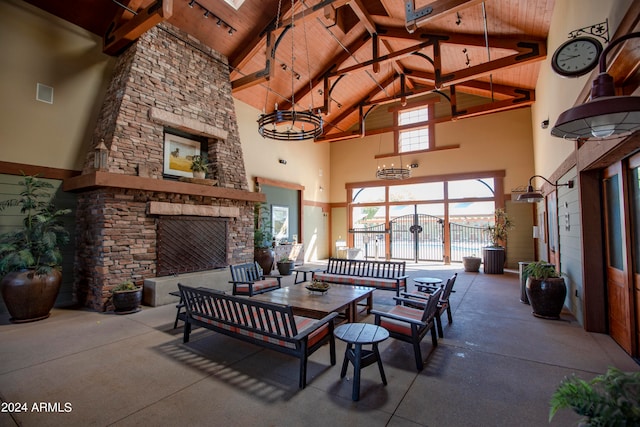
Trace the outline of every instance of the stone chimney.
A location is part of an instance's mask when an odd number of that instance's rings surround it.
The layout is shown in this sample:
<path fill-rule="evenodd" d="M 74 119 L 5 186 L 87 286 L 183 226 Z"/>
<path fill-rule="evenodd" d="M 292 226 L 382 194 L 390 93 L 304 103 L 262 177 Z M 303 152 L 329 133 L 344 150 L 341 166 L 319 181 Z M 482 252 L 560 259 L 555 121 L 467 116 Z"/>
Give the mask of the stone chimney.
<path fill-rule="evenodd" d="M 172 253 L 180 253 L 182 259 L 193 259 L 188 251 L 195 251 L 205 263 L 176 273 L 223 266 L 253 260 L 253 205 L 262 198 L 248 189 L 231 88 L 227 59 L 181 31 L 165 23 L 146 32 L 138 41 L 119 56 L 93 136 L 93 146 L 97 147 L 103 140 L 108 150 L 107 166 L 97 171 L 94 162 L 95 150 L 91 150 L 86 157 L 82 175 L 72 180 L 68 189 L 78 192 L 76 272 L 75 292 L 79 303 L 98 310 L 107 310 L 110 289 L 126 279 L 142 284 L 144 279 L 156 277 L 159 244 L 158 229 L 163 218 L 209 217 L 213 220 L 225 222 L 226 237 L 215 245 L 223 248 L 222 260 L 211 260 L 207 253 L 207 245 L 197 248 L 171 248 Z M 203 183 L 183 182 L 168 174 L 164 166 L 166 158 L 165 135 L 168 129 L 207 143 L 210 180 Z"/>

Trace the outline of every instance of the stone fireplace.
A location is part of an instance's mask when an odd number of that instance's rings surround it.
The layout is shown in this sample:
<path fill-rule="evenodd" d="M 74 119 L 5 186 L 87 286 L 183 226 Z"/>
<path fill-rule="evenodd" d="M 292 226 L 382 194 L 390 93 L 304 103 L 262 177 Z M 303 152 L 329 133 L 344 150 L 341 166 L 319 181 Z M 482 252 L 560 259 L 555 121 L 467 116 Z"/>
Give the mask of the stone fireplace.
<path fill-rule="evenodd" d="M 81 175 L 65 182 L 65 190 L 78 192 L 76 243 L 75 294 L 79 303 L 97 310 L 106 310 L 111 288 L 128 278 L 141 285 L 145 279 L 166 275 L 217 268 L 253 259 L 253 205 L 265 199 L 263 195 L 248 190 L 226 58 L 168 24 L 162 24 L 148 31 L 118 58 L 93 136 L 94 148 L 103 140 L 108 150 L 107 166 L 96 171 L 93 150 L 88 153 Z M 167 130 L 177 131 L 206 141 L 211 180 L 202 183 L 184 182 L 164 174 L 165 134 Z"/>

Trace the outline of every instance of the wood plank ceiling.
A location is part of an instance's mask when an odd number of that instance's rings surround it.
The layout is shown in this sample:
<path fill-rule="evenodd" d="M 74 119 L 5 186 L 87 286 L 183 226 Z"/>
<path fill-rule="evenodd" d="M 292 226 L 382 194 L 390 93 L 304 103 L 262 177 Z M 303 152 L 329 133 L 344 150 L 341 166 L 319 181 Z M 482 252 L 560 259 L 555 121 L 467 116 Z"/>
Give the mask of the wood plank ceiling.
<path fill-rule="evenodd" d="M 449 120 L 528 106 L 535 100 L 534 90 L 541 62 L 546 56 L 546 41 L 555 0 L 312 0 L 247 0 L 236 10 L 223 0 L 88 0 L 77 2 L 65 0 L 26 0 L 34 5 L 99 35 L 105 36 L 105 52 L 115 55 L 153 25 L 166 20 L 229 58 L 234 97 L 262 111 L 271 112 L 274 108 L 289 109 L 294 102 L 296 110 L 321 109 L 325 125 L 323 134 L 317 141 L 333 141 L 358 137 L 377 132 L 365 119 L 376 108 L 389 108 L 389 103 L 413 105 L 436 97 L 440 107 L 437 120 Z"/>

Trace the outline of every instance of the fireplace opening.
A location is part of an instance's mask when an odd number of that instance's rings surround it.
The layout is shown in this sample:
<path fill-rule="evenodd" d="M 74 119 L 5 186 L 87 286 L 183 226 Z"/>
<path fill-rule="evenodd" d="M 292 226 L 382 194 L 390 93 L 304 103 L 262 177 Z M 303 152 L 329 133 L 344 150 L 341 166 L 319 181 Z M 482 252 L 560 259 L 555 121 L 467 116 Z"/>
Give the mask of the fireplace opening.
<path fill-rule="evenodd" d="M 162 276 L 220 268 L 228 266 L 227 261 L 228 244 L 227 240 L 228 230 L 228 219 L 192 216 L 163 216 L 158 219 L 157 252 L 157 276 Z"/>

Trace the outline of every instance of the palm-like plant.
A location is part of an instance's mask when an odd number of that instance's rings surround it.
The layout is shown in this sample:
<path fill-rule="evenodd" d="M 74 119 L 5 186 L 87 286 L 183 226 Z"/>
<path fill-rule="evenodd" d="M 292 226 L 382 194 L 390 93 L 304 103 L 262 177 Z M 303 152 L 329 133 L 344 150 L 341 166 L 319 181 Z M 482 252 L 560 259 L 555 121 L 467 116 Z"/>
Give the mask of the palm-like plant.
<path fill-rule="evenodd" d="M 62 226 L 61 217 L 69 213 L 70 209 L 62 209 L 56 210 L 51 201 L 50 190 L 54 186 L 33 176 L 24 176 L 24 180 L 18 183 L 24 187 L 17 198 L 7 200 L 0 202 L 0 212 L 10 207 L 20 207 L 21 214 L 25 215 L 22 228 L 5 233 L 0 236 L 0 277 L 10 272 L 31 269 L 35 270 L 38 275 L 48 274 L 54 269 L 60 269 L 62 258 L 60 247 L 69 241 L 69 232 Z"/>

